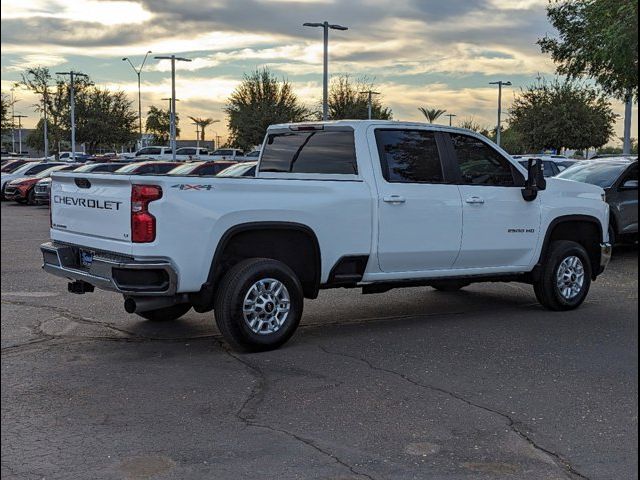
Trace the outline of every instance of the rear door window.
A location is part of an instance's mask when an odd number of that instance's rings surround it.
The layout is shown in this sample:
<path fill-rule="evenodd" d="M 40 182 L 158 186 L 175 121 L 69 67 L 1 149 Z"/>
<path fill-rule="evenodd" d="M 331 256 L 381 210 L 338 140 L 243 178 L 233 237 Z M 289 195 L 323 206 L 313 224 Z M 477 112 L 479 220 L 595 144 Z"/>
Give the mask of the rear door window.
<path fill-rule="evenodd" d="M 357 166 L 353 131 L 314 130 L 298 132 L 275 133 L 269 135 L 263 152 L 260 167 L 260 172 L 293 173 L 336 174 L 357 174 Z"/>
<path fill-rule="evenodd" d="M 375 133 L 383 176 L 389 183 L 444 183 L 443 170 L 434 131 L 417 130 L 379 129 Z"/>

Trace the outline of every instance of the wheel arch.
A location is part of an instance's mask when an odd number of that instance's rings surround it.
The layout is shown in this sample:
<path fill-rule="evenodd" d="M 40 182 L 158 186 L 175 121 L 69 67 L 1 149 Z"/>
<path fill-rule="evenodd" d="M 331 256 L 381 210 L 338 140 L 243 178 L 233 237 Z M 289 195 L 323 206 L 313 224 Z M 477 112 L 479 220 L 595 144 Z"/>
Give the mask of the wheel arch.
<path fill-rule="evenodd" d="M 296 273 L 302 284 L 305 298 L 316 298 L 320 289 L 321 267 L 321 253 L 316 233 L 309 227 L 300 223 L 280 221 L 266 221 L 264 222 L 248 222 L 232 226 L 222 235 L 213 255 L 206 282 L 202 286 L 200 292 L 189 295 L 196 311 L 208 311 L 212 309 L 216 289 L 224 272 L 243 259 L 257 257 L 272 258 L 288 265 Z"/>
<path fill-rule="evenodd" d="M 534 270 L 534 274 L 540 271 L 541 267 L 547 256 L 551 243 L 557 240 L 569 240 L 574 241 L 582 245 L 586 250 L 589 255 L 591 263 L 592 277 L 594 280 L 600 274 L 600 258 L 601 254 L 600 245 L 604 238 L 603 226 L 598 218 L 588 215 L 565 215 L 553 219 L 547 228 L 544 240 L 538 262 Z"/>

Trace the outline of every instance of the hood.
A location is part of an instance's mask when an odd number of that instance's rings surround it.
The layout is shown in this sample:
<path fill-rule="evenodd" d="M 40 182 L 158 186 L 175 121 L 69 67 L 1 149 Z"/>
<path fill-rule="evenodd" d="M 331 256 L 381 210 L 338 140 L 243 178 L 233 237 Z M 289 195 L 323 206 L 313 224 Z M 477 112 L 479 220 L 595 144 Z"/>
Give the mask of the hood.
<path fill-rule="evenodd" d="M 584 196 L 588 198 L 593 198 L 602 199 L 605 192 L 601 187 L 595 185 L 554 177 L 546 178 L 547 184 L 547 189 L 550 189 L 562 192 L 569 195 L 578 196 Z"/>
<path fill-rule="evenodd" d="M 35 183 L 40 179 L 32 177 L 21 177 L 23 178 L 18 178 L 11 181 L 10 184 L 13 185 L 17 185 L 23 183 Z"/>

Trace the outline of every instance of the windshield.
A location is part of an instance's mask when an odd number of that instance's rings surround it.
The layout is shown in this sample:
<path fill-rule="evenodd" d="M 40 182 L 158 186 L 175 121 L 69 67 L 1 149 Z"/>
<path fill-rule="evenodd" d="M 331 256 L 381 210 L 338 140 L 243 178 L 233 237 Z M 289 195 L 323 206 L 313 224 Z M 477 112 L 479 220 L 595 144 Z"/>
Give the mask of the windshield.
<path fill-rule="evenodd" d="M 221 172 L 216 175 L 222 177 L 237 177 L 242 176 L 248 171 L 256 165 L 253 161 L 248 163 L 243 163 L 231 166 L 227 168 Z"/>
<path fill-rule="evenodd" d="M 592 162 L 577 164 L 561 172 L 556 178 L 559 178 L 596 185 L 602 188 L 608 188 L 612 186 L 618 178 L 627 168 L 630 164 L 622 163 Z"/>
<path fill-rule="evenodd" d="M 144 164 L 140 163 L 133 163 L 128 165 L 127 165 L 116 170 L 115 173 L 129 173 L 134 171 L 142 165 Z"/>
<path fill-rule="evenodd" d="M 181 165 L 169 171 L 168 174 L 173 175 L 186 175 L 191 173 L 201 165 L 200 163 L 191 163 L 187 164 Z"/>
<path fill-rule="evenodd" d="M 62 165 L 58 165 L 50 168 L 38 173 L 38 174 L 34 175 L 35 178 L 45 178 L 49 176 L 52 172 L 60 170 L 66 168 L 66 167 Z"/>

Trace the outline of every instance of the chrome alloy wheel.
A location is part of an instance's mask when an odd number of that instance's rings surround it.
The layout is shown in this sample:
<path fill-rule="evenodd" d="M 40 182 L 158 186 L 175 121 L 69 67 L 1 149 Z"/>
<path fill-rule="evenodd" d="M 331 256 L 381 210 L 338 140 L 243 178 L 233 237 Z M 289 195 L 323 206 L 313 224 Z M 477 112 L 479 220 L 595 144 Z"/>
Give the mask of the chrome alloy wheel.
<path fill-rule="evenodd" d="M 252 332 L 261 335 L 268 335 L 277 332 L 285 323 L 289 314 L 290 308 L 290 298 L 289 293 L 285 285 L 278 280 L 271 278 L 266 278 L 258 281 L 253 284 L 245 296 L 243 304 L 243 314 L 245 322 Z"/>
<path fill-rule="evenodd" d="M 584 266 L 580 258 L 576 256 L 569 256 L 562 261 L 558 268 L 556 277 L 558 290 L 564 299 L 571 300 L 578 296 L 581 292 L 584 284 L 585 276 Z"/>

